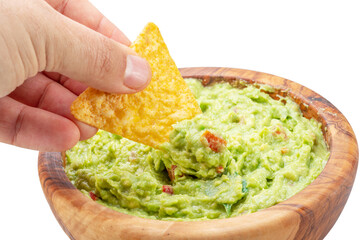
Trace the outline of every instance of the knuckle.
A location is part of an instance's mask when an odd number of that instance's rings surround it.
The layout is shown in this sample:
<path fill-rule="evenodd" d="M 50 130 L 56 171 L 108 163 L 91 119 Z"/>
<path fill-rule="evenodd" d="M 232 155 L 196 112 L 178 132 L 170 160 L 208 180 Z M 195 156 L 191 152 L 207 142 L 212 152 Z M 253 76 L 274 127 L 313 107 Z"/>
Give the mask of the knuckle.
<path fill-rule="evenodd" d="M 0 33 L 0 50 L 1 54 L 0 61 L 0 76 L 1 74 L 0 83 L 0 97 L 4 96 L 15 90 L 15 88 L 23 83 L 27 76 L 28 72 L 30 72 L 31 66 L 28 62 L 26 58 L 23 57 L 27 55 L 28 51 L 20 48 L 16 42 L 12 36 L 8 37 L 4 37 L 4 33 Z"/>
<path fill-rule="evenodd" d="M 58 83 L 50 81 L 45 87 L 37 104 L 37 106 L 38 108 L 46 110 L 47 106 L 47 102 L 50 96 L 51 99 L 51 94 L 52 88 L 56 87 L 55 85 Z"/>
<path fill-rule="evenodd" d="M 55 3 L 54 7 L 53 5 L 54 9 L 55 9 L 62 14 L 64 14 L 67 8 L 69 1 L 70 0 L 60 0 L 62 1 L 58 1 L 56 5 Z"/>
<path fill-rule="evenodd" d="M 0 84 L 0 98 L 5 96 L 15 90 L 17 86 L 21 85 L 21 83 L 26 79 L 24 79 L 20 76 L 21 68 L 20 68 L 16 71 L 14 70 L 16 70 L 13 66 L 5 67 L 7 69 L 2 69 L 2 66 L 6 66 L 6 64 L 2 65 L 0 60 L 0 71 L 1 75 Z"/>
<path fill-rule="evenodd" d="M 12 145 L 18 145 L 18 139 L 21 132 L 21 131 L 25 116 L 26 107 L 24 106 L 20 111 L 15 122 L 13 133 L 13 136 L 10 143 Z"/>
<path fill-rule="evenodd" d="M 97 71 L 101 77 L 107 76 L 111 71 L 113 66 L 113 61 L 112 57 L 113 51 L 113 45 L 110 40 L 104 37 L 100 37 L 101 44 L 100 42 L 101 46 L 100 49 L 99 47 L 95 55 L 95 64 L 94 62 L 95 71 Z"/>

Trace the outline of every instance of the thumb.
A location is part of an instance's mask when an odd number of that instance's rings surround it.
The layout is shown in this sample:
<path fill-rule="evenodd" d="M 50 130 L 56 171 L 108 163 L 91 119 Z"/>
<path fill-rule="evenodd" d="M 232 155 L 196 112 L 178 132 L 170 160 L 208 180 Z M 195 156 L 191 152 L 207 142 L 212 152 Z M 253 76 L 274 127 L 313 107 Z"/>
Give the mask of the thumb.
<path fill-rule="evenodd" d="M 64 16 L 57 14 L 48 30 L 48 39 L 46 47 L 46 65 L 45 70 L 49 72 L 58 72 L 70 78 L 84 83 L 92 87 L 103 91 L 115 93 L 134 93 L 143 89 L 149 84 L 151 77 L 151 70 L 149 65 L 146 60 L 136 55 L 134 51 L 127 47 Z"/>

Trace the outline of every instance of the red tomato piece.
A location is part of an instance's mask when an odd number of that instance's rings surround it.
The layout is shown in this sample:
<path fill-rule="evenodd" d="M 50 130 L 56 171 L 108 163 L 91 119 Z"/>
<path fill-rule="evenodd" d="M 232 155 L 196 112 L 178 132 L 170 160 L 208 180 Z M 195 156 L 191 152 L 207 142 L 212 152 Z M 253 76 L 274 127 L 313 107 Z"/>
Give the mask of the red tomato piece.
<path fill-rule="evenodd" d="M 289 149 L 285 147 L 282 147 L 281 149 L 281 153 L 284 154 L 288 153 L 289 151 Z"/>
<path fill-rule="evenodd" d="M 89 192 L 89 196 L 90 196 L 92 200 L 96 201 L 97 199 L 97 197 L 93 192 Z"/>
<path fill-rule="evenodd" d="M 224 171 L 224 167 L 223 166 L 220 166 L 216 167 L 216 172 L 219 173 L 223 173 Z"/>
<path fill-rule="evenodd" d="M 280 136 L 284 138 L 285 139 L 287 139 L 287 135 L 284 128 L 282 127 L 279 128 L 281 129 L 277 129 L 273 132 L 273 136 Z"/>
<path fill-rule="evenodd" d="M 173 194 L 173 187 L 169 185 L 163 185 L 162 187 L 162 191 L 171 195 Z"/>
<path fill-rule="evenodd" d="M 222 138 L 215 135 L 209 131 L 206 130 L 203 134 L 202 136 L 206 138 L 209 148 L 215 152 L 219 152 L 226 146 L 227 142 Z"/>

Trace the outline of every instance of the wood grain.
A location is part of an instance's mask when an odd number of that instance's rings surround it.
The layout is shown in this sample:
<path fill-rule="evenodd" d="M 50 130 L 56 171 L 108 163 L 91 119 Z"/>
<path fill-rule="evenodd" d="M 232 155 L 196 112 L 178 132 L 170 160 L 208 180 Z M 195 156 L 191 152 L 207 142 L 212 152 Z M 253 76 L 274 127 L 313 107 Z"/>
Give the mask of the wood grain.
<path fill-rule="evenodd" d="M 330 157 L 324 170 L 315 181 L 303 190 L 289 199 L 274 206 L 251 214 L 227 219 L 203 221 L 183 222 L 152 220 L 136 217 L 120 213 L 107 208 L 87 198 L 70 183 L 63 169 L 62 154 L 55 152 L 49 153 L 43 152 L 39 153 L 39 176 L 45 196 L 56 218 L 70 239 L 85 240 L 98 239 L 214 239 L 323 239 L 336 221 L 342 210 L 349 196 L 354 180 L 358 163 L 358 148 L 354 132 L 344 116 L 328 101 L 316 93 L 307 88 L 289 80 L 269 74 L 241 69 L 219 68 L 185 68 L 180 70 L 184 77 L 193 77 L 201 79 L 204 85 L 216 84 L 216 82 L 226 81 L 238 87 L 242 86 L 242 81 L 254 84 L 267 84 L 275 87 L 276 91 L 272 96 L 276 98 L 276 93 L 283 96 L 288 95 L 299 104 L 305 117 L 310 118 L 315 118 L 323 124 L 323 132 L 330 149 Z"/>

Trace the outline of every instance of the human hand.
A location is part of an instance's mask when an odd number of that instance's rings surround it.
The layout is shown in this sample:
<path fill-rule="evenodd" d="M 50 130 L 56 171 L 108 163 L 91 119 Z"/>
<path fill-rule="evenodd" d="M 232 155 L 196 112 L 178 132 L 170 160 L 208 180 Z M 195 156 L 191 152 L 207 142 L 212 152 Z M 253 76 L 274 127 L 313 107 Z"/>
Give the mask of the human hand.
<path fill-rule="evenodd" d="M 125 93 L 133 93 L 144 89 L 148 84 L 151 78 L 151 71 L 147 62 L 127 47 L 130 43 L 126 36 L 119 30 L 86 0 L 0 0 L 0 141 L 22 147 L 44 151 L 60 151 L 68 149 L 79 141 L 90 137 L 96 133 L 96 129 L 76 120 L 70 112 L 70 106 L 77 96 L 89 86 L 108 92 Z"/>

